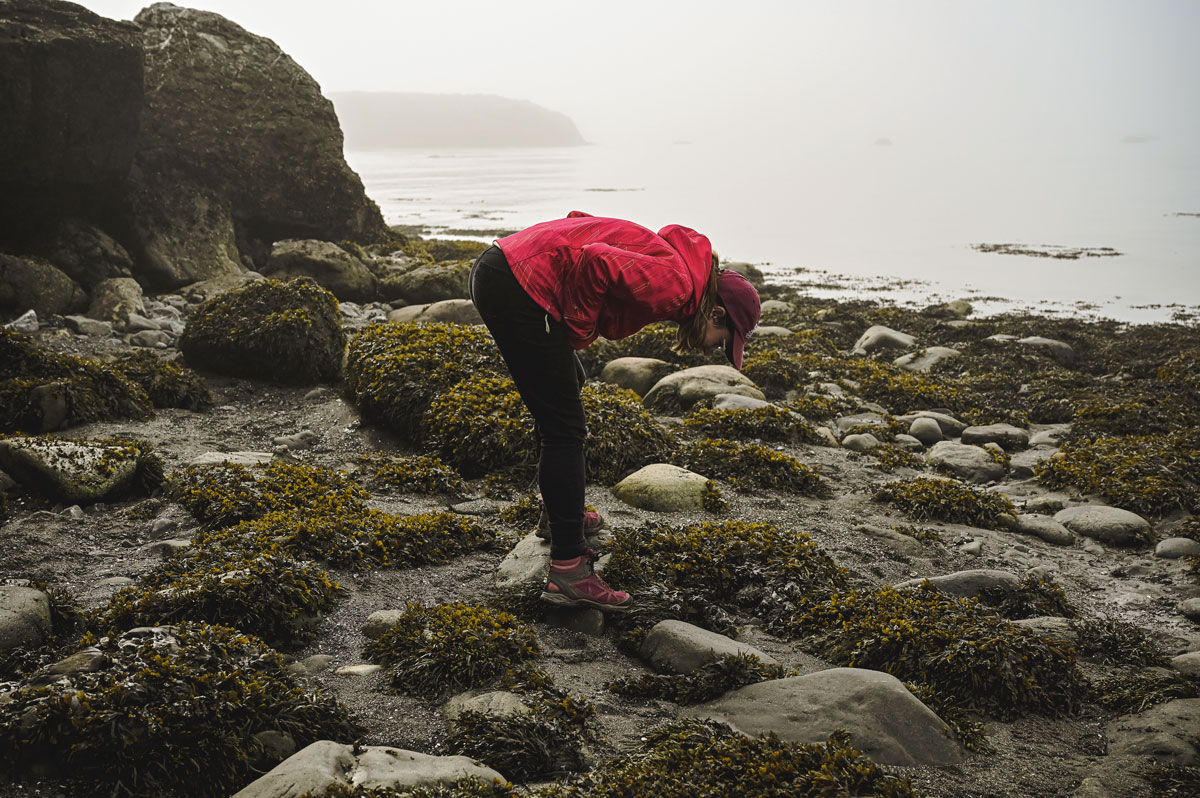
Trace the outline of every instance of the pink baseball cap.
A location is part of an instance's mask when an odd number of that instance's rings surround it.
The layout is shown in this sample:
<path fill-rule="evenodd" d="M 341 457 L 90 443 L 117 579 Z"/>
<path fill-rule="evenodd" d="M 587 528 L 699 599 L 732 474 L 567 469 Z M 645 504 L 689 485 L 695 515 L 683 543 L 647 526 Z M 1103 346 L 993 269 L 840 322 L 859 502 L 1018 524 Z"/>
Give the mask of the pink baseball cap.
<path fill-rule="evenodd" d="M 757 328 L 760 319 L 761 309 L 760 297 L 751 283 L 739 273 L 731 270 L 722 270 L 719 276 L 717 292 L 720 302 L 726 311 L 728 321 L 732 330 L 732 346 L 726 350 L 727 357 L 736 369 L 742 370 L 745 343 Z"/>

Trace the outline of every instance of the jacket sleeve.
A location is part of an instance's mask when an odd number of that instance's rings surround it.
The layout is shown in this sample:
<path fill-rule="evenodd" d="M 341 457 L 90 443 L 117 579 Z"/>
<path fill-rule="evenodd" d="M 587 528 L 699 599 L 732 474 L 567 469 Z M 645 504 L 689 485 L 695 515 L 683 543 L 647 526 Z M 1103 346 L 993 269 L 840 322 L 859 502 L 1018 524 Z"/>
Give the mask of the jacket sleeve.
<path fill-rule="evenodd" d="M 563 314 L 563 322 L 580 349 L 598 338 L 600 320 L 608 312 L 618 312 L 627 317 L 645 319 L 646 323 L 672 318 L 693 294 L 692 280 L 685 266 L 677 256 L 638 253 L 601 243 L 591 243 L 583 247 L 578 265 L 565 288 L 568 301 Z"/>

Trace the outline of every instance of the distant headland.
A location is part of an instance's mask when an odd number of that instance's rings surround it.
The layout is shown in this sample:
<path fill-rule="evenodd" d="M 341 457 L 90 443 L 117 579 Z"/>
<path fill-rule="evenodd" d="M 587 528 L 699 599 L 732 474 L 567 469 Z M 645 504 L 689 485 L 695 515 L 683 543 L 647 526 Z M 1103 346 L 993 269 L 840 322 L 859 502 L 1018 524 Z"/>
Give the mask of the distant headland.
<path fill-rule="evenodd" d="M 356 92 L 329 93 L 343 130 L 346 149 L 367 149 L 440 146 L 473 147 L 575 146 L 586 143 L 572 120 L 563 114 L 526 101 L 492 95 Z"/>

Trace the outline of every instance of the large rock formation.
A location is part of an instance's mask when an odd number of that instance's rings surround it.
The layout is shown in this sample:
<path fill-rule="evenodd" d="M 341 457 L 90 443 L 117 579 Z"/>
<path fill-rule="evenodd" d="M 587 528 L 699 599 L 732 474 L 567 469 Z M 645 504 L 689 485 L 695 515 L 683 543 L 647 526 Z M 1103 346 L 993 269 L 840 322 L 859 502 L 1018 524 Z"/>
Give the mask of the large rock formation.
<path fill-rule="evenodd" d="M 23 243 L 44 233 L 60 217 L 75 212 L 85 216 L 102 216 L 112 202 L 133 158 L 143 97 L 143 54 L 135 25 L 106 19 L 76 5 L 55 0 L 0 0 L 0 229 L 0 242 Z"/>
<path fill-rule="evenodd" d="M 334 110 L 314 80 L 271 40 L 252 34 L 217 14 L 157 2 L 137 15 L 145 54 L 145 107 L 139 144 L 129 182 L 129 204 L 137 247 L 151 282 L 176 285 L 242 270 L 239 255 L 265 254 L 267 244 L 282 238 L 375 240 L 387 232 L 377 206 L 366 197 L 359 177 L 348 168 L 342 155 L 342 136 Z"/>

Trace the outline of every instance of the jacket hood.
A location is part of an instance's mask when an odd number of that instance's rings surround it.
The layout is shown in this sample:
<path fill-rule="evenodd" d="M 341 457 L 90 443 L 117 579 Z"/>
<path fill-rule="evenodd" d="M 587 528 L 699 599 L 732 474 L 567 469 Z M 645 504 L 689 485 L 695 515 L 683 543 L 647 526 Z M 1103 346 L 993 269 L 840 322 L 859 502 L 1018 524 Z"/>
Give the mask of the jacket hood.
<path fill-rule="evenodd" d="M 658 231 L 658 235 L 669 243 L 680 255 L 695 278 L 694 301 L 698 304 L 706 286 L 712 266 L 712 245 L 707 237 L 690 228 L 679 225 L 669 225 Z"/>

